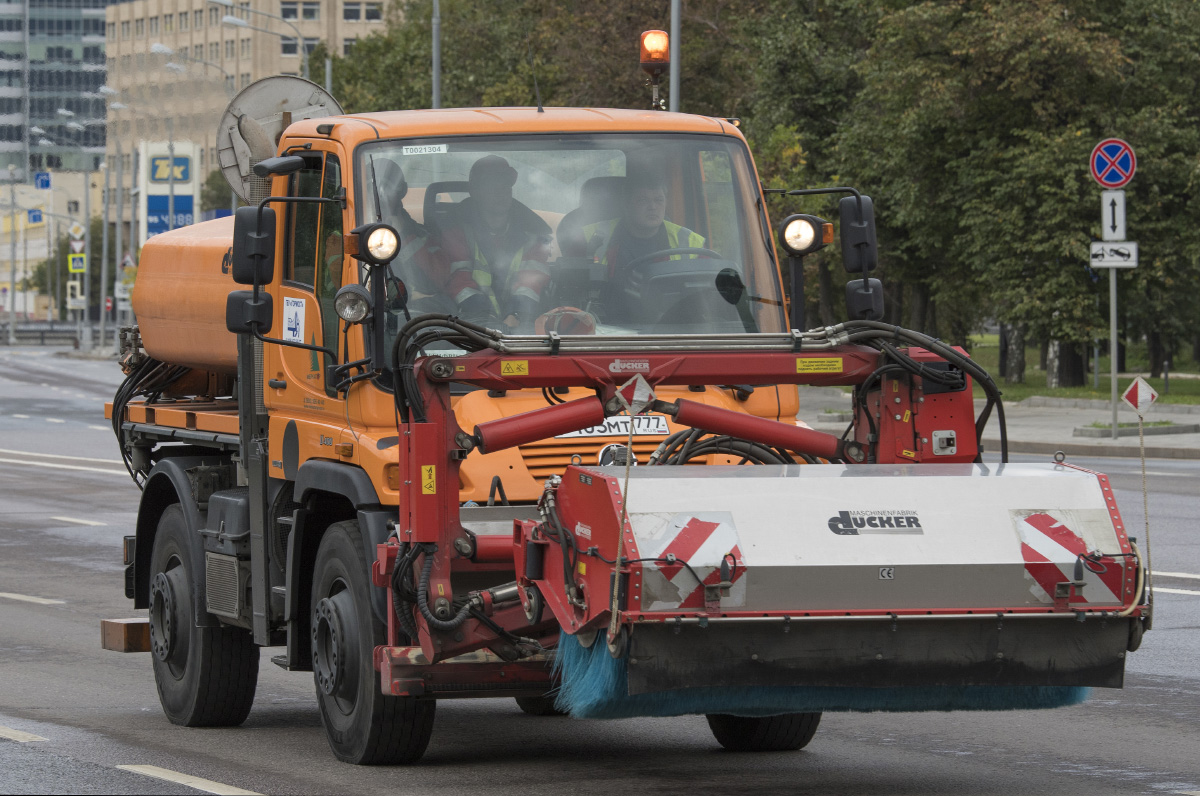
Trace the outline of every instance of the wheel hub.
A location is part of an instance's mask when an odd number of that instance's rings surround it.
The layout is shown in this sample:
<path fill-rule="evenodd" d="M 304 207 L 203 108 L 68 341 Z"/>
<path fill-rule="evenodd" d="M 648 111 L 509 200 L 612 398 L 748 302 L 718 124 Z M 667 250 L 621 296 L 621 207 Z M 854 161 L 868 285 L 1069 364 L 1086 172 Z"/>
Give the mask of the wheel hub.
<path fill-rule="evenodd" d="M 176 635 L 175 608 L 176 601 L 171 580 L 165 572 L 159 572 L 152 580 L 150 592 L 149 623 L 151 650 L 160 661 L 167 661 L 175 646 Z"/>
<path fill-rule="evenodd" d="M 345 637 L 340 616 L 333 598 L 323 598 L 318 603 L 314 612 L 312 632 L 312 650 L 314 671 L 318 685 L 325 694 L 331 696 L 340 690 L 344 676 L 345 655 L 344 651 Z"/>

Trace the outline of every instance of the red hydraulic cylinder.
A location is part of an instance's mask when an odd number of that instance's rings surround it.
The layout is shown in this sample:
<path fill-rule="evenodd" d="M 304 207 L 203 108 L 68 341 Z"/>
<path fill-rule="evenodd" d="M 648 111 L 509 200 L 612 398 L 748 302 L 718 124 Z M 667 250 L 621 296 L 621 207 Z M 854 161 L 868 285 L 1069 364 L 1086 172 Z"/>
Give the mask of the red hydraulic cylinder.
<path fill-rule="evenodd" d="M 598 397 L 592 396 L 484 423 L 476 426 L 473 434 L 482 453 L 490 453 L 575 431 L 602 423 L 606 417 L 603 404 Z"/>
<path fill-rule="evenodd" d="M 678 408 L 675 414 L 675 422 L 714 433 L 753 441 L 768 445 L 806 453 L 823 458 L 844 458 L 849 452 L 843 450 L 842 441 L 834 435 L 703 404 L 679 398 L 675 403 Z"/>
<path fill-rule="evenodd" d="M 476 545 L 473 560 L 480 563 L 512 563 L 514 555 L 514 544 L 511 534 L 495 536 L 475 536 Z"/>

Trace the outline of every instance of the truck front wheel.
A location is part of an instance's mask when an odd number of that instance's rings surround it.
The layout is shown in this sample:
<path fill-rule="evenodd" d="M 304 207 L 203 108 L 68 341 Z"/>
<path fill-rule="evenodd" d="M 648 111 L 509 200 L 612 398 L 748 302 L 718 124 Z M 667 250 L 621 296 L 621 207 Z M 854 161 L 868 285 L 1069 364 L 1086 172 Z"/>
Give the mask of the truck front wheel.
<path fill-rule="evenodd" d="M 224 627 L 197 627 L 193 585 L 195 577 L 202 577 L 201 562 L 195 561 L 188 537 L 189 532 L 181 507 L 175 504 L 166 509 L 158 524 L 151 555 L 149 618 L 153 670 L 161 704 L 168 719 L 174 724 L 186 726 L 237 726 L 246 719 L 254 700 L 259 664 L 259 650 L 246 629 Z"/>
<path fill-rule="evenodd" d="M 364 559 L 360 531 L 354 520 L 332 524 L 322 538 L 316 558 L 311 602 L 312 656 L 316 693 L 328 741 L 337 759 L 354 764 L 395 764 L 416 762 L 423 754 L 431 736 L 436 703 L 408 697 L 393 697 L 382 694 L 373 662 L 374 647 L 385 644 L 384 627 L 374 617 L 370 603 L 370 583 Z"/>
<path fill-rule="evenodd" d="M 785 714 L 766 717 L 743 717 L 725 714 L 707 714 L 707 720 L 716 740 L 727 750 L 740 752 L 763 751 L 794 751 L 802 748 L 810 742 L 818 727 L 822 714 L 818 712 Z"/>

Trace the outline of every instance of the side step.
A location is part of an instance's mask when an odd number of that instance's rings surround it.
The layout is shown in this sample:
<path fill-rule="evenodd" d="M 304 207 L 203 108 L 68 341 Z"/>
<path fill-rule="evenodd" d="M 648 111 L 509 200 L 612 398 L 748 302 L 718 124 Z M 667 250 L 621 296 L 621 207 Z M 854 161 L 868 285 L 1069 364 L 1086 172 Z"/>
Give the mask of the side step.
<path fill-rule="evenodd" d="M 148 618 L 130 618 L 128 619 L 101 619 L 101 644 L 103 649 L 126 653 L 133 652 L 150 652 L 150 638 Z"/>

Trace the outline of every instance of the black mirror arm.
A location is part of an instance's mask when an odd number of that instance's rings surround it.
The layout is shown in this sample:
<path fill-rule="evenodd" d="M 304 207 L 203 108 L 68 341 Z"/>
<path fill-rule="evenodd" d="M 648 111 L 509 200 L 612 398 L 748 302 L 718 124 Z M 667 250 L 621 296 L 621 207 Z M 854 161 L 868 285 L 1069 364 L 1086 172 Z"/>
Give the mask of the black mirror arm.
<path fill-rule="evenodd" d="M 261 232 L 262 222 L 262 213 L 267 204 L 272 203 L 306 203 L 335 204 L 344 207 L 345 197 L 343 188 L 339 198 L 307 197 L 270 196 L 263 199 L 258 203 L 258 222 L 256 226 L 256 232 Z"/>
<path fill-rule="evenodd" d="M 772 192 L 777 192 L 784 193 L 789 196 L 796 196 L 849 193 L 856 197 L 858 221 L 863 222 L 862 195 L 858 190 L 852 187 L 828 187 L 824 188 L 781 190 L 777 189 L 768 189 Z"/>
<path fill-rule="evenodd" d="M 258 330 L 258 324 L 254 322 L 252 335 L 261 342 L 279 344 L 285 346 L 300 348 L 306 350 L 316 351 L 325 354 L 334 363 L 338 362 L 336 352 L 326 347 L 266 337 Z M 255 285 L 255 290 L 257 295 L 258 285 Z"/>
<path fill-rule="evenodd" d="M 261 200 L 258 204 L 258 211 L 256 227 L 256 233 L 261 233 L 262 225 L 263 211 L 268 204 L 273 202 L 286 203 L 307 203 L 340 204 L 339 200 L 319 197 L 269 197 Z M 258 324 L 254 324 L 252 333 L 255 338 L 265 343 L 272 343 L 316 351 L 325 354 L 333 363 L 337 363 L 337 353 L 325 347 L 266 337 L 258 330 Z M 257 302 L 261 286 L 256 277 L 253 286 L 254 300 Z"/>

